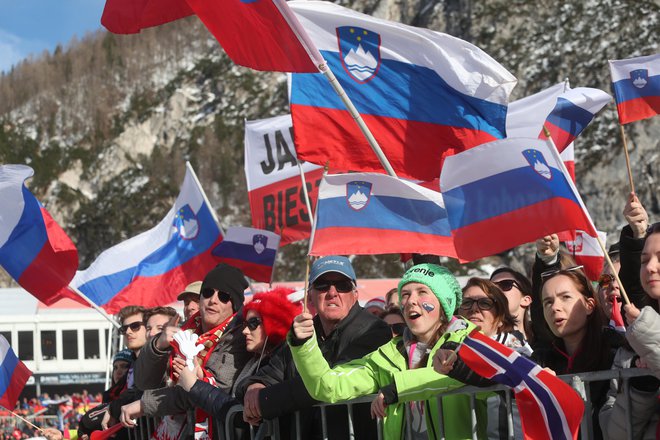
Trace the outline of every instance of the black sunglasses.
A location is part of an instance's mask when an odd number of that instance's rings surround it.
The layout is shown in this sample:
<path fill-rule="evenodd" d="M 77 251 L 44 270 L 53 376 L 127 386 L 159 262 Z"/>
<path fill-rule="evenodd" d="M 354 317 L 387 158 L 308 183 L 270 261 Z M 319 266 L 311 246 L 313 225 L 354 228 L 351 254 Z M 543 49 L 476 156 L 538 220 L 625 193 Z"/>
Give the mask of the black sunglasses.
<path fill-rule="evenodd" d="M 393 324 L 389 324 L 389 326 L 393 334 L 397 336 L 401 336 L 406 328 L 406 324 L 404 323 L 395 323 Z"/>
<path fill-rule="evenodd" d="M 205 288 L 201 290 L 200 294 L 203 298 L 208 299 L 212 297 L 217 291 L 218 295 L 218 298 L 221 302 L 226 303 L 230 302 L 231 298 L 230 295 L 224 292 L 221 292 L 216 289 L 210 288 Z"/>
<path fill-rule="evenodd" d="M 509 279 L 505 279 L 507 280 L 494 281 L 493 283 L 499 287 L 503 292 L 507 292 L 511 290 L 514 286 L 518 288 L 520 291 L 520 286 L 517 282 L 517 281 Z"/>
<path fill-rule="evenodd" d="M 575 266 L 563 269 L 557 269 L 546 271 L 541 273 L 541 278 L 544 282 L 548 279 L 558 274 L 564 273 L 568 272 L 579 271 L 583 269 L 583 265 L 578 265 L 576 266 Z"/>
<path fill-rule="evenodd" d="M 460 310 L 471 310 L 474 304 L 477 304 L 478 309 L 483 310 L 491 310 L 494 306 L 494 301 L 489 298 L 484 298 L 474 299 L 468 298 L 463 300 L 459 307 Z"/>
<path fill-rule="evenodd" d="M 246 320 L 243 325 L 249 329 L 250 331 L 254 331 L 255 330 L 261 325 L 263 321 L 259 318 L 257 317 L 253 317 Z"/>
<path fill-rule="evenodd" d="M 145 323 L 141 321 L 136 321 L 129 324 L 120 326 L 119 331 L 120 333 L 125 335 L 127 331 L 129 328 L 134 332 L 138 331 L 141 327 L 145 325 Z"/>
<path fill-rule="evenodd" d="M 312 283 L 312 288 L 320 292 L 327 292 L 330 288 L 330 286 L 334 286 L 337 292 L 342 293 L 346 293 L 350 292 L 354 290 L 354 285 L 352 281 L 347 279 L 342 280 L 318 280 Z"/>

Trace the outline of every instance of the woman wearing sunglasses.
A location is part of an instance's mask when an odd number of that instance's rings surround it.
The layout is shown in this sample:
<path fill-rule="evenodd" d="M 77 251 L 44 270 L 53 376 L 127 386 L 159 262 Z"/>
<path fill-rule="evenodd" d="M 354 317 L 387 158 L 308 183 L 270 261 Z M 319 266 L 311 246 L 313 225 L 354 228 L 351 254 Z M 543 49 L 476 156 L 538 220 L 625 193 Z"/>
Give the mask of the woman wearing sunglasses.
<path fill-rule="evenodd" d="M 253 353 L 253 357 L 249 360 L 234 382 L 231 395 L 205 382 L 198 380 L 196 374 L 186 368 L 185 361 L 179 358 L 173 362 L 173 369 L 179 375 L 178 384 L 187 391 L 192 402 L 210 414 L 220 414 L 222 407 L 233 399 L 237 385 L 245 378 L 253 374 L 261 367 L 267 364 L 272 353 L 284 341 L 294 317 L 301 312 L 301 307 L 290 302 L 287 296 L 295 290 L 286 288 L 277 288 L 270 291 L 255 294 L 252 300 L 243 307 L 244 319 L 242 332 L 245 336 L 247 351 Z"/>
<path fill-rule="evenodd" d="M 660 222 L 648 228 L 643 244 L 639 267 L 639 281 L 646 294 L 643 300 L 646 304 L 641 310 L 634 305 L 624 305 L 629 326 L 626 332 L 626 338 L 633 350 L 623 347 L 618 350 L 615 357 L 613 368 L 649 368 L 654 376 L 632 377 L 629 382 L 630 398 L 623 392 L 617 380 L 612 380 L 608 400 L 601 411 L 601 424 L 603 431 L 609 439 L 623 438 L 644 439 L 655 439 L 660 431 L 659 415 L 657 409 L 657 404 L 660 394 L 660 317 L 658 313 L 660 302 Z M 631 418 L 632 435 L 628 434 L 626 429 L 628 413 Z M 622 262 L 626 250 L 622 247 Z M 621 265 L 626 269 L 626 264 Z"/>
<path fill-rule="evenodd" d="M 522 333 L 524 339 L 530 343 L 534 342 L 534 324 L 531 319 L 532 288 L 531 282 L 525 275 L 508 267 L 501 267 L 494 271 L 490 276 L 490 280 L 497 285 L 507 298 L 510 312 L 516 320 L 514 329 Z"/>
<path fill-rule="evenodd" d="M 464 319 L 452 316 L 462 296 L 458 282 L 446 268 L 433 264 L 426 263 L 413 266 L 403 276 L 399 283 L 399 296 L 407 328 L 402 336 L 397 337 L 364 357 L 330 368 L 317 345 L 311 314 L 296 316 L 289 342 L 295 363 L 309 393 L 316 399 L 327 402 L 346 400 L 374 393 L 379 393 L 371 406 L 372 417 L 383 418 L 384 439 L 400 439 L 405 437 L 405 413 L 407 404 L 414 438 L 440 438 L 444 430 L 444 437 L 455 439 L 471 438 L 469 402 L 461 396 L 443 397 L 442 428 L 441 432 L 436 394 L 463 386 L 461 382 L 436 373 L 432 367 L 433 353 L 448 341 L 460 343 L 475 326 Z M 478 432 L 483 433 L 483 426 Z"/>

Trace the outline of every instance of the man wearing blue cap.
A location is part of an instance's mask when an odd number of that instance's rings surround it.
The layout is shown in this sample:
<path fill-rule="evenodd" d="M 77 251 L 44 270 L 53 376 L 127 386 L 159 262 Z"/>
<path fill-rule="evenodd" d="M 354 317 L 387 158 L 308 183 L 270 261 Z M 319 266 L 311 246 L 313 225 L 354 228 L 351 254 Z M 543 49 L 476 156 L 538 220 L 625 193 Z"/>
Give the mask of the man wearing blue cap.
<path fill-rule="evenodd" d="M 355 272 L 348 258 L 341 256 L 328 256 L 316 260 L 310 269 L 309 282 L 309 299 L 317 312 L 314 322 L 318 343 L 324 356 L 330 365 L 340 364 L 363 356 L 389 341 L 392 333 L 385 322 L 365 311 L 357 302 L 358 295 Z M 303 409 L 300 438 L 313 438 L 321 432 L 321 422 L 318 412 L 311 408 L 317 401 L 311 398 L 295 368 L 289 347 L 285 346 L 271 357 L 269 364 L 237 386 L 237 398 L 244 403 L 244 418 L 251 423 L 256 423 L 261 419 L 271 419 L 279 417 L 281 438 L 296 438 L 295 425 L 291 417 L 285 417 Z M 328 440 L 349 438 L 345 408 L 333 407 L 326 409 Z M 355 439 L 377 438 L 375 423 L 370 419 L 368 403 L 354 406 Z"/>

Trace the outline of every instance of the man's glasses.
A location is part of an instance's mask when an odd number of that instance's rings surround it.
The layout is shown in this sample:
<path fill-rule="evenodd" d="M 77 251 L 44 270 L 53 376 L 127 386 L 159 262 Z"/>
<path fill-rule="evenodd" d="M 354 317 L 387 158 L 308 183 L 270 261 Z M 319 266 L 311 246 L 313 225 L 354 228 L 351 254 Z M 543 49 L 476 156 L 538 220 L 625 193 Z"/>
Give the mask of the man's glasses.
<path fill-rule="evenodd" d="M 393 334 L 397 336 L 401 336 L 406 328 L 406 324 L 404 323 L 395 323 L 393 324 L 389 324 L 389 326 Z"/>
<path fill-rule="evenodd" d="M 577 271 L 581 271 L 583 269 L 583 265 L 578 265 L 572 267 L 561 269 L 557 269 L 546 271 L 541 273 L 541 277 L 542 281 L 545 281 L 550 278 L 558 274 L 569 272 Z"/>
<path fill-rule="evenodd" d="M 494 281 L 493 283 L 499 287 L 503 292 L 507 292 L 511 290 L 514 286 L 518 288 L 520 291 L 520 285 L 514 280 L 507 279 L 507 280 Z"/>
<path fill-rule="evenodd" d="M 218 295 L 218 299 L 222 302 L 227 304 L 231 299 L 230 295 L 226 293 L 218 291 L 217 289 L 210 288 L 206 288 L 201 290 L 200 294 L 203 298 L 208 299 L 212 297 L 217 291 Z"/>
<path fill-rule="evenodd" d="M 494 306 L 494 301 L 490 298 L 483 298 L 475 299 L 467 298 L 462 301 L 459 307 L 459 309 L 464 311 L 471 310 L 476 302 L 478 309 L 483 310 L 491 310 Z"/>
<path fill-rule="evenodd" d="M 601 274 L 598 280 L 598 284 L 599 288 L 604 289 L 608 288 L 612 286 L 615 280 L 614 276 L 610 274 Z"/>
<path fill-rule="evenodd" d="M 141 327 L 145 325 L 145 323 L 141 321 L 136 321 L 129 324 L 124 325 L 120 326 L 119 331 L 120 333 L 125 335 L 126 334 L 128 329 L 129 329 L 133 332 L 137 332 Z"/>
<path fill-rule="evenodd" d="M 350 292 L 354 290 L 354 286 L 352 281 L 347 279 L 341 280 L 318 280 L 312 283 L 312 288 L 320 292 L 327 292 L 333 285 L 338 293 L 346 293 Z"/>
<path fill-rule="evenodd" d="M 246 327 L 251 331 L 255 331 L 262 323 L 263 322 L 260 318 L 256 317 L 252 317 L 243 322 L 245 327 Z"/>

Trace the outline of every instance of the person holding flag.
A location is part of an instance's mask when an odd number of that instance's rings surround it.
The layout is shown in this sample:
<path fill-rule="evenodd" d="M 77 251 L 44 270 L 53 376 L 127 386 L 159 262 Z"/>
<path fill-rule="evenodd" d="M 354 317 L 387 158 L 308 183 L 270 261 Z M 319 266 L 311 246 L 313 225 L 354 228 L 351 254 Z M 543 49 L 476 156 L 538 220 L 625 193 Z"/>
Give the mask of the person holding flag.
<path fill-rule="evenodd" d="M 374 393 L 378 394 L 371 407 L 372 417 L 383 418 L 384 439 L 399 439 L 404 437 L 406 402 L 412 402 L 409 407 L 414 437 L 465 439 L 472 438 L 471 427 L 465 420 L 470 420 L 468 401 L 460 396 L 443 397 L 442 421 L 438 418 L 439 410 L 436 394 L 464 386 L 462 382 L 434 372 L 431 366 L 433 354 L 447 341 L 461 342 L 476 326 L 465 319 L 453 316 L 456 308 L 463 298 L 457 279 L 443 266 L 426 263 L 413 266 L 404 274 L 398 286 L 400 300 L 408 329 L 388 343 L 361 358 L 330 368 L 317 344 L 311 314 L 304 313 L 296 317 L 288 341 L 297 368 L 309 393 L 316 399 L 328 402 L 346 400 Z"/>

